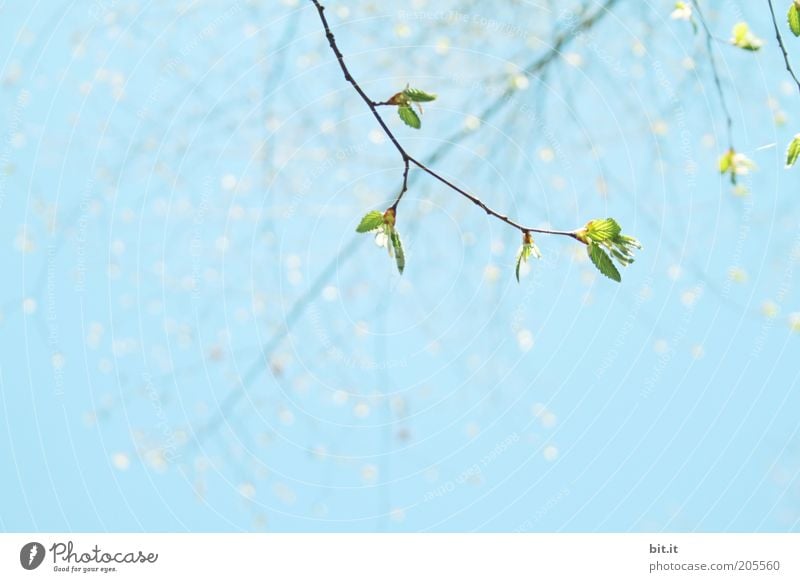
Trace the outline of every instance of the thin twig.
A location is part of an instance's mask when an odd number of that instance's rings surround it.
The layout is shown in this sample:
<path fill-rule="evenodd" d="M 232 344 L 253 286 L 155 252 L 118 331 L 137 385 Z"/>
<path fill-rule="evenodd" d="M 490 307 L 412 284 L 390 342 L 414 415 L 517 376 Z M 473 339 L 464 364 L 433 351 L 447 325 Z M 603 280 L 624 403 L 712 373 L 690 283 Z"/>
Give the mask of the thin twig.
<path fill-rule="evenodd" d="M 324 13 L 325 7 L 317 0 L 311 0 L 317 10 L 330 46 L 344 75 L 345 80 L 349 82 L 370 110 L 382 129 L 403 159 L 405 166 L 403 189 L 392 207 L 394 210 L 407 189 L 407 176 L 409 164 L 412 164 L 466 198 L 492 216 L 520 231 L 524 234 L 530 232 L 566 236 L 579 240 L 576 233 L 572 231 L 555 230 L 529 227 L 524 226 L 490 207 L 478 197 L 457 186 L 424 163 L 416 159 L 407 152 L 379 114 L 377 107 L 382 106 L 386 102 L 375 102 L 365 92 L 351 74 L 347 66 Z"/>
<path fill-rule="evenodd" d="M 529 232 L 568 236 L 580 240 L 575 232 L 526 227 L 503 215 L 492 209 L 477 197 L 469 193 L 434 171 L 411 157 L 410 161 L 430 175 L 453 190 L 465 197 L 481 208 L 488 214 L 497 218 L 524 233 Z"/>
<path fill-rule="evenodd" d="M 411 158 L 388 127 L 380 115 L 377 110 L 377 103 L 372 100 L 365 92 L 356 81 L 350 72 L 344 60 L 343 55 L 339 49 L 334 36 L 330 28 L 324 13 L 325 8 L 316 0 L 312 0 L 318 11 L 321 20 L 330 46 L 336 57 L 345 79 L 349 82 L 368 107 L 387 136 L 404 159 L 405 160 Z"/>
<path fill-rule="evenodd" d="M 404 158 L 404 168 L 402 186 L 400 191 L 394 203 L 392 204 L 391 209 L 396 211 L 398 205 L 405 193 L 408 189 L 408 179 L 410 167 L 410 158 Z"/>
<path fill-rule="evenodd" d="M 706 44 L 709 55 L 709 61 L 712 71 L 716 89 L 726 120 L 726 126 L 728 138 L 729 149 L 734 151 L 733 138 L 733 120 L 725 96 L 715 58 L 713 43 L 716 38 L 711 31 L 700 6 L 697 0 L 691 0 L 697 14 L 699 20 L 704 30 L 706 38 Z"/>
<path fill-rule="evenodd" d="M 800 92 L 800 80 L 791 65 L 789 58 L 788 52 L 784 43 L 777 20 L 773 5 L 772 0 L 768 0 L 771 16 L 774 27 L 777 40 L 780 48 L 782 52 L 786 68 L 790 74 L 797 86 Z"/>

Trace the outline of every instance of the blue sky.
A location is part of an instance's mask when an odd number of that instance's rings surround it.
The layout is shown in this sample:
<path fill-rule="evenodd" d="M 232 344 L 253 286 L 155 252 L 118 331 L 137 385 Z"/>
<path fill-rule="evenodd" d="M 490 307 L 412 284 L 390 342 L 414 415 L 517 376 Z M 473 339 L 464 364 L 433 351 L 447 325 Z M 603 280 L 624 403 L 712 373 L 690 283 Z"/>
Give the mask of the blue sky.
<path fill-rule="evenodd" d="M 573 229 L 593 218 L 613 216 L 645 245 L 619 285 L 600 276 L 575 240 L 537 236 L 544 257 L 513 278 L 519 234 L 416 170 L 397 215 L 409 259 L 401 278 L 384 251 L 354 230 L 364 212 L 387 207 L 401 186 L 402 162 L 334 63 L 312 6 L 307 2 L 39 3 L 0 5 L 2 131 L 0 202 L 5 283 L 0 294 L 0 461 L 4 467 L 0 527 L 9 531 L 796 531 L 800 523 L 798 405 L 798 173 L 783 169 L 784 146 L 800 129 L 800 96 L 789 82 L 764 7 L 750 3 L 702 2 L 714 34 L 724 41 L 737 21 L 746 20 L 767 45 L 757 54 L 713 44 L 737 147 L 757 164 L 737 192 L 717 171 L 717 158 L 729 145 L 702 32 L 669 17 L 673 2 L 617 2 L 593 28 L 566 44 L 549 65 L 528 76 L 525 71 L 568 29 L 577 3 L 507 2 L 329 3 L 328 16 L 353 73 L 374 100 L 386 99 L 408 83 L 439 94 L 425 110 L 421 131 L 404 127 L 390 108 L 381 111 L 405 148 L 484 201 L 529 225 Z"/>

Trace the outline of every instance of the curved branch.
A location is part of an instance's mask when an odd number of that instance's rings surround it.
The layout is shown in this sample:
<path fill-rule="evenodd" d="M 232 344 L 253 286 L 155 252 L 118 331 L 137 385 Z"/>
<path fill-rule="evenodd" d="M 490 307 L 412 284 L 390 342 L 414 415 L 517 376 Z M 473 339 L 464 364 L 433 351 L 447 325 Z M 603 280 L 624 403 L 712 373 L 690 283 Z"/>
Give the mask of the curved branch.
<path fill-rule="evenodd" d="M 790 74 L 798 88 L 800 92 L 800 80 L 792 67 L 789 57 L 777 20 L 773 5 L 772 0 L 767 0 L 769 7 L 772 20 L 778 44 L 782 52 L 786 68 Z"/>
<path fill-rule="evenodd" d="M 304 294 L 294 303 L 281 326 L 268 341 L 262 344 L 258 355 L 247 368 L 234 388 L 223 398 L 211 419 L 198 428 L 189 428 L 192 434 L 191 447 L 200 446 L 206 438 L 220 428 L 243 398 L 258 376 L 268 369 L 267 363 L 270 356 L 287 336 L 290 330 L 302 316 L 342 262 L 347 260 L 352 256 L 358 245 L 358 239 L 354 238 L 342 250 L 329 261 Z M 606 0 L 598 10 L 557 36 L 546 53 L 532 60 L 522 72 L 529 77 L 543 72 L 554 62 L 566 45 L 578 35 L 583 33 L 599 23 L 602 19 L 619 0 Z M 512 90 L 508 89 L 498 96 L 479 113 L 479 117 L 484 120 L 492 119 L 513 101 Z M 428 164 L 433 164 L 442 158 L 461 140 L 468 134 L 465 130 L 458 130 L 447 139 L 426 158 Z M 413 178 L 404 173 L 404 186 L 407 190 L 408 182 Z M 383 104 L 376 102 L 375 107 Z M 399 198 L 406 191 L 402 190 Z M 362 99 L 367 96 L 364 92 Z"/>
<path fill-rule="evenodd" d="M 388 103 L 384 102 L 375 102 L 366 93 L 349 71 L 343 55 L 337 44 L 324 12 L 326 8 L 317 0 L 311 0 L 317 10 L 331 49 L 336 57 L 345 79 L 355 90 L 367 106 L 386 135 L 402 157 L 404 164 L 404 173 L 403 186 L 399 195 L 391 208 L 395 210 L 407 189 L 409 163 L 413 165 L 469 200 L 482 209 L 489 215 L 524 233 L 537 233 L 567 236 L 580 241 L 575 232 L 528 227 L 522 225 L 490 207 L 478 197 L 457 186 L 437 172 L 412 156 L 405 150 L 376 109 Z"/>

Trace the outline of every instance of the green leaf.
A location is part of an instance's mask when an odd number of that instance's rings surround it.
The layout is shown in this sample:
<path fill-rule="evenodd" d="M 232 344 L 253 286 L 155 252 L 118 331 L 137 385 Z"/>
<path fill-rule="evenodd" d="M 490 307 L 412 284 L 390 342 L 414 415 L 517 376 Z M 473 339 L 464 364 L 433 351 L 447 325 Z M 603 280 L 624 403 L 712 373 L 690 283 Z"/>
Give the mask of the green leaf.
<path fill-rule="evenodd" d="M 789 168 L 794 166 L 800 156 L 800 134 L 797 134 L 789 145 L 787 149 L 787 154 L 786 167 Z"/>
<path fill-rule="evenodd" d="M 405 266 L 405 257 L 403 248 L 401 240 L 399 235 L 397 231 L 393 230 L 390 237 L 391 243 L 394 250 L 394 254 L 398 270 L 402 276 Z"/>
<path fill-rule="evenodd" d="M 533 238 L 529 232 L 523 233 L 523 243 L 518 251 L 516 259 L 516 267 L 515 271 L 517 282 L 520 283 L 520 269 L 523 262 L 527 263 L 531 256 L 541 260 L 542 255 L 538 247 L 535 243 Z"/>
<path fill-rule="evenodd" d="M 602 242 L 615 240 L 621 234 L 621 226 L 612 218 L 608 218 L 604 219 L 598 219 L 590 221 L 586 226 L 586 229 L 588 238 L 596 242 Z"/>
<path fill-rule="evenodd" d="M 364 216 L 356 229 L 356 232 L 361 233 L 369 232 L 375 230 L 384 224 L 384 217 L 382 213 L 378 211 L 371 211 Z"/>
<path fill-rule="evenodd" d="M 587 252 L 590 259 L 600 272 L 607 277 L 617 282 L 621 282 L 621 275 L 606 252 L 601 247 L 595 243 L 589 243 L 587 246 Z"/>
<path fill-rule="evenodd" d="M 429 102 L 434 101 L 437 97 L 437 95 L 429 93 L 419 89 L 411 88 L 406 88 L 403 92 L 406 98 L 413 102 Z"/>
<path fill-rule="evenodd" d="M 523 244 L 520 248 L 517 254 L 516 263 L 516 267 L 515 271 L 516 277 L 518 284 L 520 281 L 520 268 L 522 263 L 527 261 L 531 253 L 531 247 L 527 244 Z"/>
<path fill-rule="evenodd" d="M 640 242 L 637 238 L 630 236 L 625 235 L 621 235 L 619 241 L 625 246 L 629 248 L 635 248 L 641 251 L 642 247 Z"/>
<path fill-rule="evenodd" d="M 416 129 L 420 129 L 421 125 L 420 119 L 416 112 L 409 106 L 399 106 L 397 110 L 400 118 L 405 124 L 411 127 Z"/>
<path fill-rule="evenodd" d="M 789 10 L 787 17 L 790 29 L 796 37 L 800 37 L 800 9 L 797 4 L 793 2 Z"/>
<path fill-rule="evenodd" d="M 728 172 L 732 166 L 733 152 L 729 150 L 719 158 L 719 170 L 722 175 Z"/>

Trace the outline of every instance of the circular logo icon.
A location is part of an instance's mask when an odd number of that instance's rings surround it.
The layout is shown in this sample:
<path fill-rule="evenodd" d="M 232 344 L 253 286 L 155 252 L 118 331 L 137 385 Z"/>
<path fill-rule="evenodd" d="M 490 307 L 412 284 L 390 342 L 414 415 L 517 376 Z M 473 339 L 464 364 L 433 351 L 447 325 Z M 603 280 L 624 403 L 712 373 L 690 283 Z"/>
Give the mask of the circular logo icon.
<path fill-rule="evenodd" d="M 23 546 L 20 552 L 20 562 L 23 568 L 27 570 L 33 570 L 40 566 L 45 557 L 45 549 L 43 545 L 37 542 L 29 542 Z"/>

